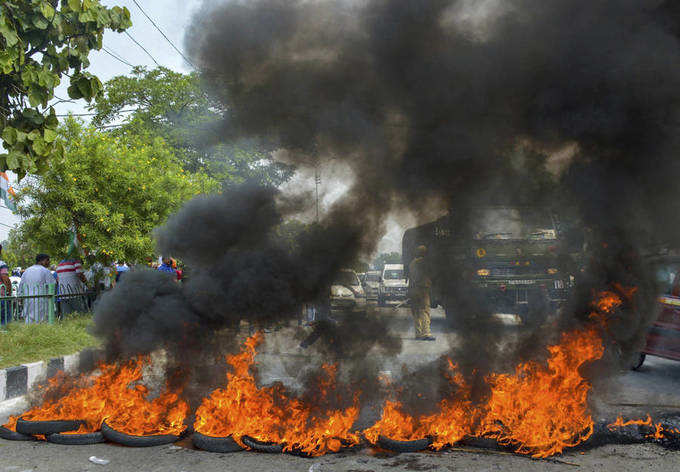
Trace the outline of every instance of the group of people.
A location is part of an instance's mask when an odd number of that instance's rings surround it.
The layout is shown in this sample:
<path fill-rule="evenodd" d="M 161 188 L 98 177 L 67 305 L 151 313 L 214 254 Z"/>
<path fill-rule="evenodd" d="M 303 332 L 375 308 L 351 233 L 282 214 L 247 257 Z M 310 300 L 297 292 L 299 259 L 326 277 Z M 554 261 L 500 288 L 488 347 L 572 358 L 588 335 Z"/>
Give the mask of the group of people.
<path fill-rule="evenodd" d="M 80 259 L 69 255 L 56 265 L 52 265 L 49 255 L 40 253 L 35 258 L 35 264 L 23 270 L 19 267 L 14 269 L 11 274 L 8 265 L 0 260 L 0 297 L 8 297 L 19 294 L 19 298 L 0 300 L 0 332 L 10 322 L 20 306 L 26 324 L 46 321 L 52 308 L 56 316 L 61 317 L 76 312 L 89 311 L 96 298 L 100 293 L 113 288 L 123 275 L 131 270 L 131 266 L 122 261 L 108 266 L 91 258 L 86 271 Z M 160 264 L 151 260 L 147 261 L 147 266 L 159 271 L 170 274 L 178 281 L 183 278 L 183 272 L 175 260 L 169 257 L 163 257 Z M 51 308 L 50 304 L 55 298 L 57 303 Z M 0 258 L 2 253 L 2 248 L 0 244 Z"/>
<path fill-rule="evenodd" d="M 131 269 L 123 262 L 108 266 L 92 260 L 88 270 L 84 270 L 81 260 L 76 257 L 67 257 L 60 261 L 58 265 L 52 265 L 49 255 L 41 253 L 35 257 L 35 264 L 25 269 L 15 268 L 10 275 L 9 266 L 0 259 L 0 297 L 20 296 L 18 298 L 0 300 L 0 331 L 12 320 L 14 314 L 21 312 L 27 324 L 46 321 L 52 308 L 56 316 L 62 316 L 75 312 L 88 311 L 97 295 L 113 287 L 123 274 Z M 50 305 L 56 299 L 56 304 Z M 0 256 L 2 250 L 0 245 Z"/>

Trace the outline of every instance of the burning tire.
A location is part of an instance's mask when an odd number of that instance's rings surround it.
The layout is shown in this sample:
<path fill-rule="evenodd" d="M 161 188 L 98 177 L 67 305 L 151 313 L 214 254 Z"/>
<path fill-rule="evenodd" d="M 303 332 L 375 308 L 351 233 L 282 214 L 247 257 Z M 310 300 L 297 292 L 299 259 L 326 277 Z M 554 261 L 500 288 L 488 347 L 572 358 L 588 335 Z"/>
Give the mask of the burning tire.
<path fill-rule="evenodd" d="M 3 426 L 0 426 L 0 438 L 7 440 L 16 441 L 31 441 L 36 439 L 32 436 L 23 434 L 11 430 Z"/>
<path fill-rule="evenodd" d="M 242 436 L 241 441 L 247 446 L 251 449 L 259 452 L 268 453 L 283 453 L 283 445 L 275 443 L 269 442 L 262 442 L 248 436 Z"/>
<path fill-rule="evenodd" d="M 61 420 L 39 421 L 30 421 L 19 418 L 16 427 L 17 432 L 26 435 L 46 435 L 60 433 L 77 430 L 78 428 L 86 422 L 79 420 Z"/>
<path fill-rule="evenodd" d="M 103 422 L 101 431 L 104 437 L 110 441 L 122 445 L 132 447 L 148 447 L 169 444 L 173 443 L 179 440 L 181 436 L 175 435 L 160 435 L 140 436 L 123 433 L 113 429 Z"/>
<path fill-rule="evenodd" d="M 215 437 L 207 436 L 197 432 L 192 435 L 192 444 L 199 449 L 210 452 L 223 453 L 228 453 L 242 451 L 243 449 L 231 436 L 223 437 Z"/>
<path fill-rule="evenodd" d="M 365 445 L 361 443 L 357 444 L 351 444 L 347 441 L 341 440 L 342 447 L 334 453 L 338 453 L 346 452 L 359 449 Z M 300 448 L 293 447 L 292 449 L 285 451 L 288 454 L 299 457 L 308 458 L 312 458 L 317 457 L 298 449 Z M 327 451 L 324 453 L 333 453 L 332 451 Z"/>
<path fill-rule="evenodd" d="M 107 440 L 100 431 L 99 432 L 79 434 L 59 434 L 59 433 L 47 435 L 46 438 L 47 442 L 63 445 L 90 445 L 104 442 Z"/>
<path fill-rule="evenodd" d="M 408 441 L 400 441 L 387 438 L 383 436 L 379 436 L 378 442 L 378 446 L 391 451 L 404 453 L 421 451 L 430 446 L 432 442 L 430 438 Z"/>

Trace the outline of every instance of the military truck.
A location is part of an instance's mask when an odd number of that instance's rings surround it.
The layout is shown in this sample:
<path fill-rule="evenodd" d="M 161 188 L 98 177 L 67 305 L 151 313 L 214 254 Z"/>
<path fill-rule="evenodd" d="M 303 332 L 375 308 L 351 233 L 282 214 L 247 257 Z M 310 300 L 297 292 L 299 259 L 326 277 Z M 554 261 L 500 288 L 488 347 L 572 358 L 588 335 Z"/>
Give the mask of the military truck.
<path fill-rule="evenodd" d="M 511 324 L 528 323 L 556 311 L 565 300 L 574 278 L 564 271 L 560 256 L 563 252 L 555 217 L 546 209 L 502 206 L 483 206 L 456 212 L 451 210 L 447 215 L 433 222 L 407 230 L 403 237 L 402 258 L 406 269 L 413 258 L 417 246 L 425 245 L 428 250 L 426 261 L 432 280 L 431 302 L 433 306 L 442 305 L 448 318 L 453 321 L 481 317 L 494 317 Z"/>

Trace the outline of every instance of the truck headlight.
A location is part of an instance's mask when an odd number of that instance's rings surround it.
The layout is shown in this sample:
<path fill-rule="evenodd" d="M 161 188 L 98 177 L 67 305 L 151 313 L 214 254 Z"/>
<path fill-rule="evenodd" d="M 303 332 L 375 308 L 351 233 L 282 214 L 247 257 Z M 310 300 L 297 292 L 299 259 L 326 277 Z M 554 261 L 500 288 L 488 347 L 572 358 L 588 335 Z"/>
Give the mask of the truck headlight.
<path fill-rule="evenodd" d="M 490 275 L 490 270 L 488 269 L 481 269 L 477 270 L 477 275 L 479 276 L 486 277 Z"/>
<path fill-rule="evenodd" d="M 547 271 L 548 274 L 553 275 L 558 273 L 558 269 L 554 268 L 548 268 Z"/>

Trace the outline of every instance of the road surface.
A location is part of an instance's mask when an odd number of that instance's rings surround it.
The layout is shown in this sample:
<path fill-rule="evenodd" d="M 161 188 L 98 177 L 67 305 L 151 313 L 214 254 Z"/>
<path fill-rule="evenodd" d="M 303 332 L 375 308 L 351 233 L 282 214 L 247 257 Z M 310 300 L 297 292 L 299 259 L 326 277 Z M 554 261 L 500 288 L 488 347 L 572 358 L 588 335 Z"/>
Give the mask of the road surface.
<path fill-rule="evenodd" d="M 214 454 L 193 449 L 187 439 L 173 446 L 134 449 L 108 444 L 72 447 L 54 445 L 41 442 L 25 443 L 0 440 L 0 472 L 63 472 L 102 471 L 178 472 L 285 471 L 316 472 L 345 471 L 354 472 L 443 471 L 551 471 L 555 470 L 610 471 L 622 472 L 643 470 L 647 472 L 680 470 L 680 452 L 673 452 L 651 444 L 605 446 L 583 452 L 568 452 L 549 460 L 533 460 L 527 457 L 472 450 L 459 450 L 398 455 L 381 453 L 371 449 L 348 453 L 329 455 L 315 459 L 306 459 L 285 455 L 271 455 L 249 452 L 230 454 Z M 639 372 L 623 372 L 614 379 L 612 387 L 597 400 L 598 414 L 605 418 L 621 414 L 644 417 L 646 413 L 669 412 L 675 405 L 680 412 L 680 363 L 649 357 Z M 433 332 L 438 338 L 434 343 L 413 340 L 413 330 L 407 308 L 398 309 L 382 308 L 381 312 L 394 318 L 392 327 L 403 340 L 403 352 L 384 370 L 398 373 L 401 363 L 423 363 L 436 358 L 448 349 L 447 340 L 441 334 L 445 321 L 440 309 L 433 311 Z M 297 342 L 284 330 L 269 334 L 264 352 L 258 357 L 265 379 L 294 383 L 291 371 L 298 363 L 294 360 L 305 354 L 297 346 Z M 16 401 L 0 404 L 0 421 L 4 422 L 9 414 L 21 412 L 25 404 Z M 99 465 L 89 461 L 91 456 L 108 460 L 108 465 Z"/>

